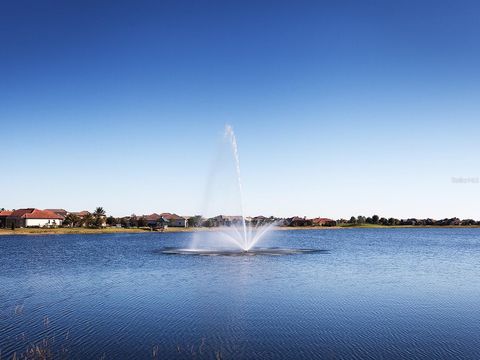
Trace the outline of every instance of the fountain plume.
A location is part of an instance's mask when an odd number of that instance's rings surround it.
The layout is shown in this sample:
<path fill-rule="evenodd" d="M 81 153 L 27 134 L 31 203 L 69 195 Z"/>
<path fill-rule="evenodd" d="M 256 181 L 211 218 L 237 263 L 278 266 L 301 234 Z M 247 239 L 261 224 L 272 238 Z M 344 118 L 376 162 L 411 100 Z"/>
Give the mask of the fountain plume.
<path fill-rule="evenodd" d="M 244 202 L 244 196 L 241 172 L 239 152 L 236 136 L 232 126 L 227 124 L 225 126 L 224 139 L 228 144 L 230 154 L 229 158 L 233 160 L 235 171 L 235 187 L 238 192 L 237 205 L 240 211 L 240 216 L 232 217 L 223 217 L 222 219 L 225 224 L 221 224 L 217 230 L 213 232 L 204 232 L 195 234 L 191 247 L 192 249 L 209 248 L 226 248 L 233 247 L 242 251 L 248 251 L 254 247 L 259 241 L 265 237 L 269 230 L 273 227 L 274 223 L 264 224 L 254 226 L 246 221 Z"/>
<path fill-rule="evenodd" d="M 243 232 L 244 238 L 244 249 L 248 249 L 248 244 L 247 229 L 246 225 L 244 208 L 243 191 L 242 179 L 241 176 L 240 163 L 238 151 L 238 147 L 236 137 L 234 132 L 232 126 L 227 124 L 225 127 L 225 136 L 230 142 L 235 163 L 238 187 L 239 191 L 240 199 L 240 205 L 242 221 Z"/>

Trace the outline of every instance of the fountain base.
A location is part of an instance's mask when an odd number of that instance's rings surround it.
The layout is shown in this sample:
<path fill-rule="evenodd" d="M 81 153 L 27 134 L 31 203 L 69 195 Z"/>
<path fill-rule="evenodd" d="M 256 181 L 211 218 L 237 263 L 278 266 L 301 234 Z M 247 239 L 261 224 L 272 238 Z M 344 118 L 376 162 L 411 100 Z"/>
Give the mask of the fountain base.
<path fill-rule="evenodd" d="M 185 255 L 208 256 L 260 256 L 258 255 L 269 256 L 294 255 L 302 254 L 323 253 L 328 253 L 328 250 L 312 249 L 298 249 L 276 248 L 254 248 L 249 250 L 233 249 L 235 250 L 219 249 L 197 249 L 175 248 L 164 248 L 156 251 L 158 253 L 169 255 Z"/>

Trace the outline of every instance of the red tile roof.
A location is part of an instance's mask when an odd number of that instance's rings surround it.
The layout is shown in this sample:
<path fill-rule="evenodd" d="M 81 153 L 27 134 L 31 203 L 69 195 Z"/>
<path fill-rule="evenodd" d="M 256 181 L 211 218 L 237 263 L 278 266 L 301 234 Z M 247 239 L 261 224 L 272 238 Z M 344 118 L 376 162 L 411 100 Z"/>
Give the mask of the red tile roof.
<path fill-rule="evenodd" d="M 0 216 L 9 216 L 11 215 L 13 211 L 5 210 L 1 211 L 0 212 Z"/>
<path fill-rule="evenodd" d="M 56 219 L 61 220 L 65 219 L 62 216 L 58 215 L 51 211 L 47 210 L 42 210 L 31 208 L 27 208 L 29 209 L 19 209 L 12 212 L 9 217 L 12 218 L 35 219 Z"/>
<path fill-rule="evenodd" d="M 327 218 L 316 218 L 311 220 L 313 221 L 311 222 L 318 224 L 319 224 L 330 222 L 334 222 L 335 220 Z"/>
<path fill-rule="evenodd" d="M 22 216 L 22 218 L 31 219 L 55 219 L 62 220 L 65 218 L 62 216 L 57 214 L 52 211 L 46 210 L 42 210 L 34 209 L 34 211 L 30 213 L 27 213 Z"/>
<path fill-rule="evenodd" d="M 78 215 L 76 216 L 82 217 L 90 215 L 90 212 L 85 210 L 84 211 L 76 212 L 71 212 L 71 214 Z"/>
<path fill-rule="evenodd" d="M 181 219 L 185 220 L 186 219 L 176 214 L 167 213 L 163 213 L 159 215 L 168 220 L 177 220 Z"/>
<path fill-rule="evenodd" d="M 68 212 L 64 209 L 44 209 L 50 211 L 51 211 L 59 215 L 63 216 L 67 215 Z"/>
<path fill-rule="evenodd" d="M 162 217 L 159 214 L 153 213 L 154 214 L 146 215 L 143 216 L 145 220 L 150 221 L 157 221 Z"/>
<path fill-rule="evenodd" d="M 24 209 L 19 209 L 15 210 L 11 213 L 10 217 L 20 218 L 27 213 L 30 213 L 34 211 L 36 209 L 32 208 L 26 208 Z"/>

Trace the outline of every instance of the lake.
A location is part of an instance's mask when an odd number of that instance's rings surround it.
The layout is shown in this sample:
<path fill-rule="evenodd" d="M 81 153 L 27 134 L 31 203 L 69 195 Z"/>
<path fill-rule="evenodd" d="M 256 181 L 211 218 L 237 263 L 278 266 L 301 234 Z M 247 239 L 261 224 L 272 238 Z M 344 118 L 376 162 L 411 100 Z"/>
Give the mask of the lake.
<path fill-rule="evenodd" d="M 239 359 L 480 359 L 480 229 L 361 229 L 276 231 L 261 245 L 329 250 L 325 252 L 279 256 L 251 256 L 247 257 L 168 255 L 157 252 L 164 247 L 184 247 L 190 243 L 191 233 L 161 233 L 96 235 L 0 236 L 0 350 L 2 359 L 11 359 L 16 351 L 17 358 L 34 343 L 57 358 L 74 359 Z"/>

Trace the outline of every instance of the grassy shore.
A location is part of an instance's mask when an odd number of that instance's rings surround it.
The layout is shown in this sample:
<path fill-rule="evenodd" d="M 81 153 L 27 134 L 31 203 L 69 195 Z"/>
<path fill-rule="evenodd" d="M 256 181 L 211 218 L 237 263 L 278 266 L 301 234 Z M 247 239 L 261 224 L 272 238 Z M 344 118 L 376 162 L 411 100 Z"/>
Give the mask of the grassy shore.
<path fill-rule="evenodd" d="M 114 227 L 96 228 L 90 228 L 80 227 L 78 228 L 18 228 L 14 230 L 8 229 L 0 229 L 0 235 L 52 235 L 75 234 L 109 234 L 132 233 L 148 233 L 153 231 L 149 227 L 141 228 L 118 228 Z M 172 227 L 162 231 L 167 233 L 182 232 L 207 231 L 215 230 L 213 228 L 190 228 Z M 155 232 L 158 233 L 162 232 Z"/>
<path fill-rule="evenodd" d="M 8 229 L 0 229 L 0 235 L 46 235 L 81 234 L 106 234 L 129 233 L 140 233 L 151 232 L 150 228 L 124 228 L 109 227 L 98 229 L 84 228 L 19 228 L 14 230 Z M 480 226 L 413 226 L 409 225 L 399 226 L 389 226 L 370 224 L 357 225 L 347 224 L 341 224 L 334 227 L 320 227 L 316 226 L 298 227 L 274 227 L 273 231 L 304 230 L 337 230 L 353 228 L 354 229 L 387 229 L 410 228 L 480 228 Z M 207 228 L 203 227 L 195 228 L 175 228 L 173 227 L 163 231 L 167 233 L 184 232 L 209 231 L 214 231 L 216 228 Z"/>
<path fill-rule="evenodd" d="M 142 233 L 150 230 L 148 230 L 141 228 L 133 228 L 129 229 L 119 228 L 103 228 L 99 229 L 81 228 L 18 228 L 14 230 L 8 229 L 0 229 L 0 235 L 44 235 L 67 234 L 104 234 L 127 233 Z"/>

